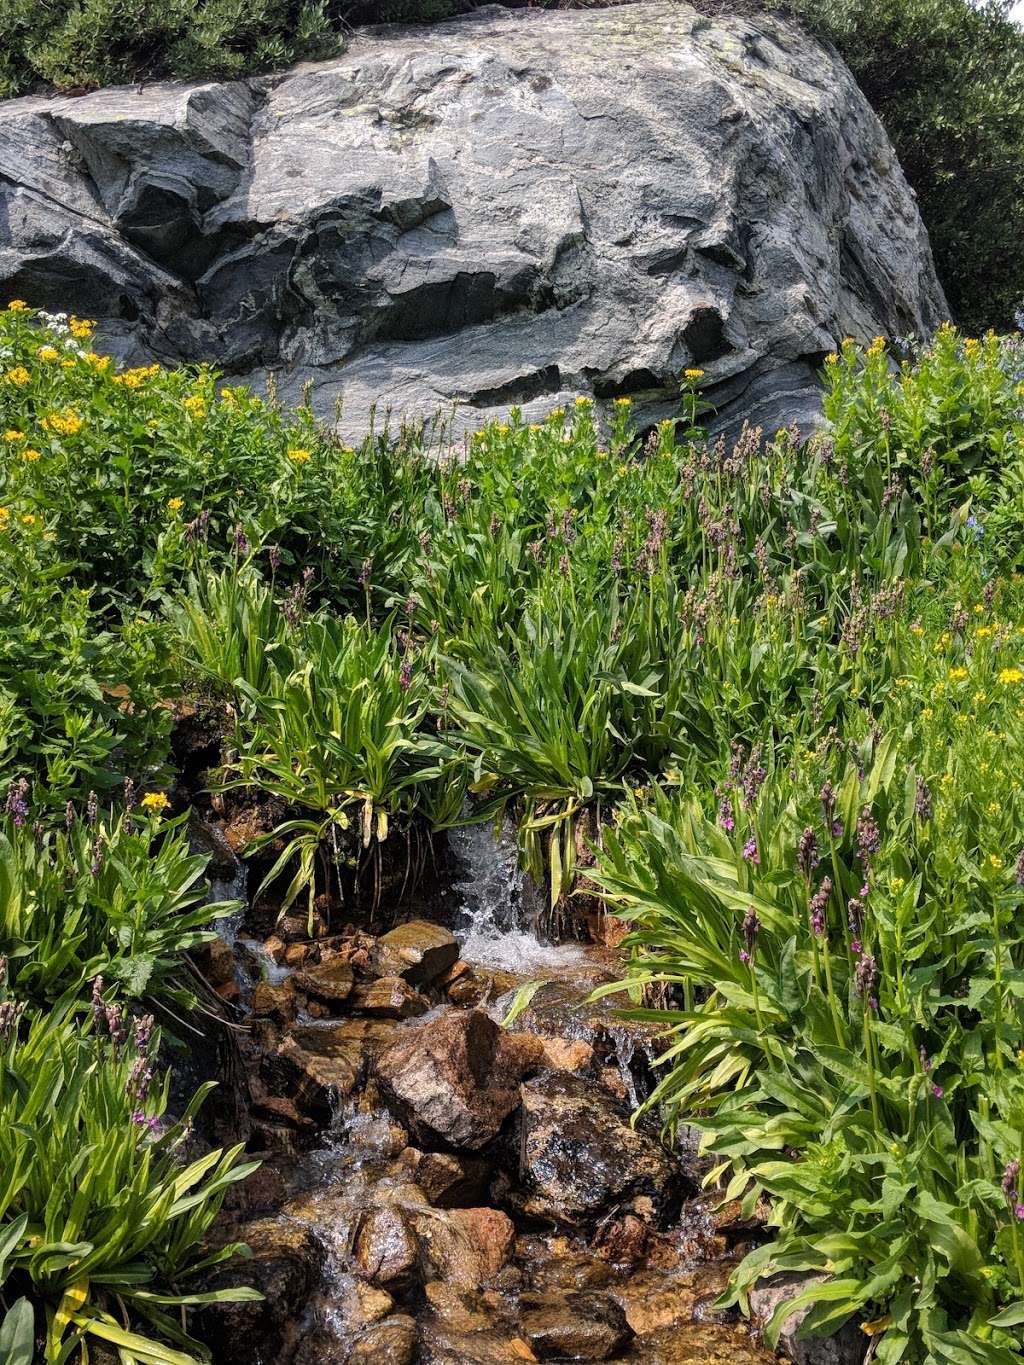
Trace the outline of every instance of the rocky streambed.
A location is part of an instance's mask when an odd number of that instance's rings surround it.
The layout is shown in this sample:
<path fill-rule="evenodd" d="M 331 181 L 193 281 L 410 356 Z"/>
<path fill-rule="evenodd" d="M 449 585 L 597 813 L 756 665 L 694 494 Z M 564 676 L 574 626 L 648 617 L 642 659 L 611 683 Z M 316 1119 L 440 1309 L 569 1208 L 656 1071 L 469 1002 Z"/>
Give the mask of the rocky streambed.
<path fill-rule="evenodd" d="M 454 836 L 456 876 L 432 911 L 373 934 L 355 922 L 336 929 L 327 915 L 287 916 L 266 931 L 266 917 L 248 908 L 199 959 L 202 973 L 233 1016 L 239 1059 L 232 1125 L 263 1164 L 226 1206 L 215 1237 L 247 1242 L 253 1255 L 220 1271 L 218 1281 L 256 1284 L 265 1300 L 208 1310 L 201 1328 L 221 1365 L 411 1365 L 484 1365 L 508 1361 L 728 1362 L 744 1365 L 771 1360 L 736 1317 L 713 1308 L 736 1258 L 759 1230 L 697 1189 L 696 1165 L 665 1149 L 655 1126 L 630 1125 L 631 1108 L 649 1091 L 657 1038 L 650 1028 L 617 1019 L 613 1002 L 588 1003 L 594 986 L 616 975 L 616 950 L 596 944 L 543 945 L 521 924 L 520 885 L 504 845 L 479 829 Z M 502 1025 L 519 987 L 527 980 L 543 982 L 509 1028 Z"/>

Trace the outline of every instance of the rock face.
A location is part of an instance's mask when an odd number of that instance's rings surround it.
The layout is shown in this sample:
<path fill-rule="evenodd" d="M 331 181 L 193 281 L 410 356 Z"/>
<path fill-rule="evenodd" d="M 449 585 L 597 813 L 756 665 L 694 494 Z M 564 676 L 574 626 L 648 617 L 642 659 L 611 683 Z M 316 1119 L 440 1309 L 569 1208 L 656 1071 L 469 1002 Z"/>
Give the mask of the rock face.
<path fill-rule="evenodd" d="M 702 367 L 719 426 L 813 420 L 817 409 L 814 369 L 840 338 L 927 331 L 946 314 L 922 223 L 886 136 L 843 63 L 790 21 L 770 15 L 704 17 L 686 3 L 653 3 L 559 12 L 491 7 L 431 28 L 383 28 L 360 32 L 342 58 L 251 81 L 121 88 L 76 98 L 23 98 L 0 106 L 0 294 L 99 319 L 101 346 L 131 361 L 212 359 L 231 376 L 260 384 L 273 372 L 286 399 L 311 380 L 314 405 L 327 416 L 344 399 L 343 433 L 361 435 L 372 403 L 423 416 L 457 402 L 456 428 L 472 427 L 518 403 L 531 420 L 580 393 L 633 396 L 642 422 L 676 412 L 675 385 L 683 367 Z"/>

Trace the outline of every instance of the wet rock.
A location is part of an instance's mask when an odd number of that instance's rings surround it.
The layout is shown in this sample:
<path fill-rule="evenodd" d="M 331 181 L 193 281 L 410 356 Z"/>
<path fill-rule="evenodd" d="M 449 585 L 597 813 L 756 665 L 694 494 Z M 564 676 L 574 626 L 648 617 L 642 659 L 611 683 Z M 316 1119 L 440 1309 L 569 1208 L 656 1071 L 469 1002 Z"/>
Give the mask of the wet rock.
<path fill-rule="evenodd" d="M 472 1292 L 457 1289 L 451 1284 L 441 1280 L 432 1280 L 425 1285 L 425 1296 L 432 1312 L 447 1327 L 459 1333 L 470 1333 L 485 1330 L 494 1325 L 494 1316 Z"/>
<path fill-rule="evenodd" d="M 590 1293 L 569 1295 L 527 1310 L 520 1321 L 523 1335 L 538 1360 L 601 1361 L 608 1359 L 626 1347 L 633 1336 L 622 1309 L 608 1295 Z"/>
<path fill-rule="evenodd" d="M 277 984 L 266 981 L 259 981 L 253 991 L 252 1002 L 252 1011 L 257 1016 L 274 1019 L 285 1024 L 292 1022 L 297 1016 L 298 1004 L 290 978 L 284 982 Z"/>
<path fill-rule="evenodd" d="M 417 1264 L 419 1250 L 416 1237 L 403 1212 L 395 1206 L 382 1206 L 371 1209 L 362 1221 L 356 1239 L 353 1266 L 356 1273 L 378 1285 L 388 1285 L 409 1277 Z"/>
<path fill-rule="evenodd" d="M 447 993 L 452 1002 L 462 1007 L 470 1007 L 491 1002 L 521 984 L 521 978 L 510 972 L 482 966 L 474 966 L 448 986 Z"/>
<path fill-rule="evenodd" d="M 279 1044 L 275 1052 L 264 1058 L 263 1069 L 268 1085 L 273 1091 L 291 1096 L 298 1107 L 322 1123 L 329 1122 L 337 1101 L 352 1092 L 361 1073 L 362 1061 L 359 1049 L 350 1037 L 331 1026 L 294 1028 Z"/>
<path fill-rule="evenodd" d="M 243 1182 L 230 1186 L 225 1197 L 224 1209 L 239 1212 L 250 1217 L 279 1207 L 285 1199 L 285 1183 L 281 1172 L 265 1159 Z"/>
<path fill-rule="evenodd" d="M 743 1327 L 699 1323 L 662 1329 L 637 1341 L 634 1350 L 645 1365 L 777 1365 L 778 1357 L 759 1348 Z"/>
<path fill-rule="evenodd" d="M 587 1071 L 593 1062 L 594 1050 L 590 1044 L 582 1040 L 569 1040 L 545 1037 L 541 1039 L 544 1049 L 544 1065 L 552 1070 L 580 1073 Z"/>
<path fill-rule="evenodd" d="M 811 1337 L 798 1341 L 796 1334 L 810 1310 L 810 1306 L 796 1310 L 787 1318 L 778 1339 L 778 1350 L 796 1365 L 859 1365 L 865 1356 L 868 1340 L 859 1330 L 856 1320 L 848 1322 L 834 1337 Z M 760 1327 L 767 1323 L 784 1300 L 793 1298 L 813 1285 L 827 1283 L 830 1276 L 807 1272 L 792 1272 L 773 1276 L 760 1282 L 750 1293 L 751 1317 Z"/>
<path fill-rule="evenodd" d="M 333 1005 L 346 1001 L 352 992 L 353 982 L 353 972 L 350 963 L 339 955 L 297 972 L 294 979 L 296 989 L 317 1000 Z"/>
<path fill-rule="evenodd" d="M 357 1012 L 373 1017 L 393 1019 L 403 1019 L 422 1015 L 430 1009 L 429 1002 L 401 977 L 381 977 L 374 981 L 357 986 L 352 993 L 349 1006 Z"/>
<path fill-rule="evenodd" d="M 427 920 L 415 920 L 399 925 L 378 939 L 371 952 L 371 968 L 376 975 L 386 977 L 399 976 L 416 986 L 431 982 L 449 969 L 458 960 L 459 950 L 457 941 L 449 931 Z"/>
<path fill-rule="evenodd" d="M 366 1155 L 383 1161 L 397 1157 L 407 1147 L 408 1135 L 405 1129 L 386 1115 L 367 1113 L 357 1115 L 346 1125 L 346 1141 L 354 1149 Z M 408 1177 L 415 1181 L 415 1175 L 410 1172 Z"/>
<path fill-rule="evenodd" d="M 197 948 L 192 955 L 197 968 L 213 989 L 235 983 L 235 959 L 231 945 L 219 938 Z"/>
<path fill-rule="evenodd" d="M 538 1358 L 524 1339 L 506 1327 L 489 1330 L 462 1330 L 444 1321 L 425 1322 L 421 1327 L 420 1348 L 422 1365 L 512 1365 L 516 1362 L 536 1362 Z"/>
<path fill-rule="evenodd" d="M 346 1303 L 346 1314 L 347 1326 L 356 1331 L 361 1331 L 388 1316 L 394 1306 L 394 1301 L 391 1295 L 373 1284 L 360 1280 L 355 1280 Z"/>
<path fill-rule="evenodd" d="M 477 1148 L 496 1135 L 503 1122 L 519 1101 L 518 1079 L 541 1059 L 543 1047 L 534 1036 L 506 1033 L 482 1010 L 460 1013 L 453 1012 L 422 1026 L 397 1042 L 377 1059 L 376 1071 L 386 1096 L 422 1130 L 457 1147 Z"/>
<path fill-rule="evenodd" d="M 525 1191 L 523 1210 L 530 1215 L 570 1222 L 625 1204 L 646 1221 L 662 1222 L 677 1209 L 689 1185 L 681 1168 L 655 1139 L 630 1126 L 626 1112 L 605 1094 L 580 1079 L 561 1073 L 546 1073 L 522 1085 L 522 1107 L 520 1119 L 520 1175 Z"/>
<path fill-rule="evenodd" d="M 408 1146 L 401 1154 L 397 1167 L 422 1188 L 430 1204 L 437 1208 L 470 1207 L 481 1202 L 489 1183 L 492 1169 L 490 1163 L 480 1158 L 459 1154 L 439 1152 L 424 1152 Z"/>
<path fill-rule="evenodd" d="M 413 1318 L 403 1315 L 397 1315 L 386 1319 L 370 1328 L 357 1339 L 347 1359 L 347 1365 L 410 1365 L 415 1357 L 417 1345 L 417 1327 Z"/>
<path fill-rule="evenodd" d="M 402 1032 L 399 1021 L 377 1018 L 361 1017 L 345 1019 L 331 1026 L 333 1032 L 337 1038 L 346 1040 L 361 1055 L 372 1059 L 396 1041 Z"/>
<path fill-rule="evenodd" d="M 455 1209 L 444 1213 L 435 1210 L 416 1218 L 416 1228 L 423 1256 L 432 1275 L 459 1290 L 474 1290 L 497 1273 L 508 1259 L 515 1239 L 515 1229 L 508 1216 L 494 1208 Z"/>
<path fill-rule="evenodd" d="M 316 1125 L 313 1120 L 299 1111 L 293 1101 L 285 1097 L 275 1096 L 266 1096 L 255 1101 L 253 1107 L 254 1113 L 260 1118 L 301 1130 L 314 1129 Z"/>
<path fill-rule="evenodd" d="M 243 1240 L 253 1253 L 250 1259 L 234 1259 L 214 1272 L 205 1287 L 214 1290 L 251 1285 L 264 1296 L 261 1301 L 210 1305 L 202 1311 L 200 1335 L 212 1348 L 216 1359 L 224 1365 L 249 1365 L 256 1359 L 280 1359 L 288 1333 L 288 1324 L 303 1310 L 323 1271 L 323 1253 L 311 1228 L 285 1219 L 269 1218 L 220 1228 L 220 1242 Z"/>

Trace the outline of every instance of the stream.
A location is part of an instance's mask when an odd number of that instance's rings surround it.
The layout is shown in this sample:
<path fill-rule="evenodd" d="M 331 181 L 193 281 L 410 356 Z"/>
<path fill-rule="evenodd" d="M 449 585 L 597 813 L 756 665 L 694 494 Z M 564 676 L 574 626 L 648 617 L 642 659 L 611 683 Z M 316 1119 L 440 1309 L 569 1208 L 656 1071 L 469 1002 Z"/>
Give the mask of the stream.
<path fill-rule="evenodd" d="M 345 925 L 339 934 L 288 916 L 269 934 L 259 933 L 251 905 L 226 920 L 200 968 L 239 1021 L 248 1146 L 264 1163 L 226 1206 L 215 1236 L 249 1243 L 253 1257 L 216 1272 L 212 1284 L 256 1283 L 265 1302 L 206 1309 L 201 1329 L 222 1365 L 471 1365 L 542 1360 L 754 1365 L 772 1360 L 735 1315 L 713 1308 L 736 1260 L 758 1230 L 699 1190 L 700 1163 L 665 1151 L 655 1125 L 630 1125 L 630 1112 L 650 1093 L 658 1041 L 652 1028 L 615 1018 L 616 1001 L 589 1002 L 594 986 L 616 978 L 616 950 L 589 943 L 546 944 L 535 932 L 511 830 L 472 824 L 449 834 L 447 871 L 430 914 L 386 929 Z M 222 870 L 211 898 L 246 897 L 245 868 Z M 541 983 L 509 1027 L 502 1022 L 527 982 Z"/>

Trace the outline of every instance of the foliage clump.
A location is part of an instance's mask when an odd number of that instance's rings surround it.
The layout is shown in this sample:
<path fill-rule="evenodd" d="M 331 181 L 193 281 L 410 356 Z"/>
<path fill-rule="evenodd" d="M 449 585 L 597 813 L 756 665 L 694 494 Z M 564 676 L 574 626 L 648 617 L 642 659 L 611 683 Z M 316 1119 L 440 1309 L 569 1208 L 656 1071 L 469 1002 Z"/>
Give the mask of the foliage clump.
<path fill-rule="evenodd" d="M 881 1362 L 934 1365 L 1017 1360 L 1024 1330 L 1024 971 L 1021 747 L 1024 740 L 1024 338 L 966 338 L 950 326 L 911 350 L 844 342 L 824 363 L 826 429 L 814 436 L 746 429 L 732 447 L 703 437 L 700 370 L 682 375 L 680 415 L 638 438 L 627 398 L 601 409 L 585 396 L 532 422 L 518 409 L 451 449 L 422 429 L 372 430 L 358 449 L 343 445 L 305 409 L 290 414 L 203 369 L 119 368 L 93 349 L 91 324 L 13 303 L 0 316 L 0 602 L 8 647 L 0 658 L 0 920 L 3 1167 L 20 1171 L 0 1218 L 6 1342 L 50 1323 L 52 1361 L 89 1333 L 138 1358 L 173 1359 L 174 1343 L 201 1355 L 166 1308 L 202 1301 L 180 1284 L 225 1187 L 246 1170 L 229 1151 L 198 1171 L 184 1163 L 145 1015 L 151 1000 L 183 1000 L 178 958 L 227 907 L 202 905 L 168 741 L 173 708 L 198 696 L 218 714 L 225 745 L 213 782 L 263 793 L 278 813 L 265 892 L 280 904 L 341 904 L 341 881 L 378 869 L 384 845 L 507 812 L 517 823 L 522 861 L 549 890 L 549 924 L 570 923 L 584 887 L 631 923 L 624 991 L 673 1034 L 653 1108 L 702 1132 L 723 1197 L 772 1201 L 771 1237 L 738 1268 L 728 1298 L 744 1307 L 759 1276 L 810 1269 L 808 1333 L 862 1320 Z M 154 1208 L 145 1255 L 105 1237 Z M 115 1296 L 131 1323 L 109 1321 Z"/>

